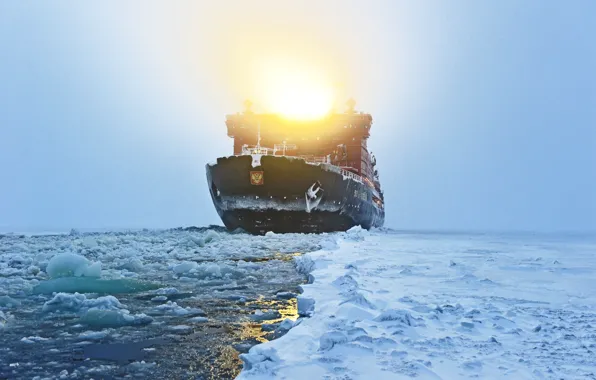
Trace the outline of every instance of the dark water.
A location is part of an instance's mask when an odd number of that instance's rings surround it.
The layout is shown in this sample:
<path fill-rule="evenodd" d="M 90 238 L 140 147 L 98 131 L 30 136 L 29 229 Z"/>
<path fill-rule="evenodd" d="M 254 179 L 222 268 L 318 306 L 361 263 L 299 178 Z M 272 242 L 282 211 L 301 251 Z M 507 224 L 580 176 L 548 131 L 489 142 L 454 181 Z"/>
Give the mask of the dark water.
<path fill-rule="evenodd" d="M 153 318 L 152 324 L 107 328 L 95 327 L 83 322 L 77 313 L 48 313 L 41 310 L 44 303 L 52 299 L 52 295 L 21 292 L 7 294 L 20 303 L 18 307 L 4 305 L 1 309 L 12 318 L 0 332 L 0 379 L 69 378 L 119 379 L 126 378 L 197 379 L 232 379 L 240 372 L 242 365 L 239 355 L 254 345 L 283 335 L 285 331 L 275 327 L 286 318 L 297 320 L 296 295 L 305 278 L 296 272 L 293 259 L 298 254 L 291 252 L 272 252 L 278 245 L 271 247 L 264 245 L 261 252 L 242 257 L 236 256 L 222 260 L 206 257 L 193 258 L 198 263 L 215 263 L 231 273 L 219 279 L 207 278 L 190 281 L 183 275 L 177 276 L 160 268 L 146 279 L 158 282 L 164 287 L 174 287 L 178 292 L 164 295 L 157 301 L 155 290 L 133 293 L 114 294 L 132 315 L 143 313 Z M 195 315 L 174 315 L 156 311 L 156 307 L 169 301 L 176 302 L 180 307 L 202 309 Z M 264 320 L 255 320 L 254 313 L 259 310 L 267 313 Z M 11 286 L 19 282 L 19 277 L 9 278 Z M 100 296 L 87 294 L 88 298 Z M 194 319 L 202 316 L 207 319 Z"/>
<path fill-rule="evenodd" d="M 65 369 L 70 376 L 75 370 L 79 378 L 111 379 L 129 376 L 143 378 L 147 376 L 174 379 L 217 379 L 234 378 L 242 368 L 238 355 L 256 344 L 280 336 L 284 331 L 264 331 L 286 318 L 297 319 L 296 298 L 282 299 L 275 296 L 279 292 L 297 292 L 297 286 L 305 280 L 294 274 L 282 283 L 271 282 L 255 284 L 238 289 L 214 291 L 214 287 L 205 287 L 197 292 L 187 292 L 167 297 L 183 307 L 201 307 L 208 322 L 189 322 L 187 316 L 165 316 L 153 315 L 154 322 L 143 327 L 129 326 L 112 329 L 105 337 L 91 340 L 78 338 L 83 331 L 106 331 L 82 326 L 78 318 L 60 315 L 44 316 L 26 307 L 32 303 L 40 304 L 34 300 L 23 299 L 22 310 L 12 312 L 18 324 L 3 332 L 0 356 L 0 377 L 9 379 L 59 376 Z M 119 299 L 133 313 L 146 311 L 156 306 L 151 300 L 155 294 L 124 294 Z M 262 321 L 253 321 L 250 316 L 257 310 L 277 310 L 281 317 Z M 48 340 L 32 343 L 21 342 L 21 337 L 39 336 Z M 278 262 L 279 271 L 293 270 L 291 262 Z M 138 365 L 142 361 L 155 365 Z M 185 326 L 180 331 L 177 326 Z"/>

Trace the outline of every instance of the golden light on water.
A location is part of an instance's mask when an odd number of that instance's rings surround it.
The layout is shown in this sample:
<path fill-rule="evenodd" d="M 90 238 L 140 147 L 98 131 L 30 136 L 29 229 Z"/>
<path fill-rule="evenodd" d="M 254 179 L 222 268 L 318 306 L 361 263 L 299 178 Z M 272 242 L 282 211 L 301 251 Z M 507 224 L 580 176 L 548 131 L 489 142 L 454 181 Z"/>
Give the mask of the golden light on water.
<path fill-rule="evenodd" d="M 259 81 L 258 96 L 267 112 L 277 113 L 289 119 L 302 120 L 318 119 L 325 116 L 332 110 L 336 96 L 333 86 L 322 70 L 297 62 L 291 62 L 276 60 L 265 62 L 259 69 L 260 75 Z"/>

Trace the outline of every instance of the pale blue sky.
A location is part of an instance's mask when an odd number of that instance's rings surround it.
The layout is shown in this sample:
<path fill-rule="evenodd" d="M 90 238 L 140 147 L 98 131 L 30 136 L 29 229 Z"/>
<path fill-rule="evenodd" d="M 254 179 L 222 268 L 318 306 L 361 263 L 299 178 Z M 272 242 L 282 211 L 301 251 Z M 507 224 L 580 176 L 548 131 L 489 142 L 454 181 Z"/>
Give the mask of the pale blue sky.
<path fill-rule="evenodd" d="M 346 97 L 354 96 L 361 110 L 373 113 L 374 123 L 369 145 L 377 156 L 387 204 L 387 226 L 402 228 L 521 230 L 596 230 L 596 1 L 429 1 L 303 2 L 299 4 L 269 0 L 249 2 L 177 2 L 173 4 L 143 1 L 71 2 L 0 1 L 0 159 L 2 178 L 0 189 L 0 230 L 61 230 L 75 228 L 171 227 L 220 223 L 208 194 L 203 165 L 216 157 L 230 154 L 232 144 L 225 134 L 224 114 L 239 111 L 243 100 L 255 90 L 244 57 L 254 51 L 286 51 L 306 60 L 334 62 L 334 77 Z"/>

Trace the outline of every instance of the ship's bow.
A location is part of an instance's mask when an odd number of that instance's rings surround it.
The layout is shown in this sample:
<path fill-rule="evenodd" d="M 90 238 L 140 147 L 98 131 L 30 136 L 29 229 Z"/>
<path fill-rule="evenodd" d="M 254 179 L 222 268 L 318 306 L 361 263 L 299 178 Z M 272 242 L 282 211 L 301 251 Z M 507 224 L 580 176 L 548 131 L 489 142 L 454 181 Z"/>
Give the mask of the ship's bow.
<path fill-rule="evenodd" d="M 311 165 L 302 160 L 283 156 L 272 156 L 245 155 L 219 158 L 216 164 L 207 165 L 207 177 L 211 195 L 217 211 L 226 227 L 231 230 L 241 228 L 252 233 L 264 233 L 268 231 L 281 232 L 328 232 L 348 229 L 355 224 L 354 218 L 346 210 L 346 195 L 357 189 L 351 189 L 358 184 L 345 180 L 342 175 L 329 170 L 325 165 Z"/>

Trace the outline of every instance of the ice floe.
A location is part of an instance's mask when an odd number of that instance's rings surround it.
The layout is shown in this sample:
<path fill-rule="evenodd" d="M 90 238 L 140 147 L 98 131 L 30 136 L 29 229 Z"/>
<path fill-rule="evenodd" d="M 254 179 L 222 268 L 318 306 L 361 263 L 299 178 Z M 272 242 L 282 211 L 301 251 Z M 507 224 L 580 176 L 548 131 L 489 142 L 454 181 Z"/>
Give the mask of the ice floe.
<path fill-rule="evenodd" d="M 80 255 L 68 253 L 62 253 L 64 254 L 59 254 L 51 258 L 46 267 L 46 272 L 50 278 L 69 277 L 101 277 L 101 262 L 92 262 Z"/>
<path fill-rule="evenodd" d="M 550 379 L 591 377 L 596 370 L 593 352 L 596 348 L 596 286 L 596 242 L 560 239 L 547 242 L 531 237 L 526 240 L 516 237 L 485 235 L 414 234 L 371 231 L 354 228 L 338 236 L 338 243 L 295 259 L 296 270 L 310 275 L 311 281 L 302 286 L 303 293 L 298 296 L 298 312 L 303 317 L 282 338 L 255 346 L 240 356 L 245 365 L 238 379 L 291 379 L 295 378 L 362 379 L 405 379 L 413 377 L 427 379 L 490 378 Z M 576 264 L 564 270 L 558 267 L 562 259 Z"/>

